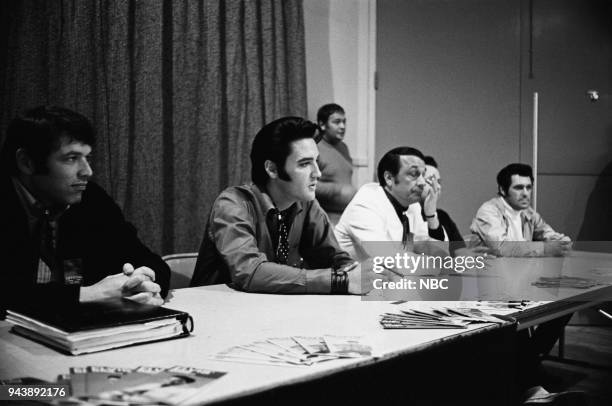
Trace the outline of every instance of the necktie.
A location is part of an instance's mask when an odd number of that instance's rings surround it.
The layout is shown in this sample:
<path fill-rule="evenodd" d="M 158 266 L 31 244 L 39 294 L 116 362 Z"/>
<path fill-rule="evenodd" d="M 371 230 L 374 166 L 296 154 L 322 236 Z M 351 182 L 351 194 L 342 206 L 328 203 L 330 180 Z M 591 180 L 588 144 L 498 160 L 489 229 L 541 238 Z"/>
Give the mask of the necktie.
<path fill-rule="evenodd" d="M 406 215 L 402 214 L 401 218 L 402 218 L 403 233 L 402 238 L 402 244 L 404 248 L 406 248 L 409 241 L 410 231 L 410 226 L 409 221 Z"/>
<path fill-rule="evenodd" d="M 276 254 L 277 263 L 282 264 L 286 264 L 288 259 L 289 248 L 288 239 L 288 228 L 286 223 L 287 211 L 281 212 L 277 212 L 278 220 L 278 243 L 277 247 Z"/>
<path fill-rule="evenodd" d="M 56 255 L 56 236 L 57 230 L 56 223 L 52 220 L 48 211 L 45 211 L 39 220 L 39 234 L 40 238 L 39 253 L 41 259 L 48 267 L 50 272 L 49 279 L 52 281 L 58 280 L 58 269 Z"/>

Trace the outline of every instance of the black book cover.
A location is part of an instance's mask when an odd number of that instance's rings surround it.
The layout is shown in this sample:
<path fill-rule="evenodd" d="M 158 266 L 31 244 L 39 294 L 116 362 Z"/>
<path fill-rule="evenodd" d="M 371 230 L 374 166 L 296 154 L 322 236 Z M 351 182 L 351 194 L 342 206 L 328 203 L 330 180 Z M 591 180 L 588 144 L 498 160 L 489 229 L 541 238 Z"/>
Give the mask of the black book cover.
<path fill-rule="evenodd" d="M 162 307 L 138 303 L 127 299 L 117 298 L 103 301 L 84 303 L 69 307 L 43 306 L 28 306 L 11 309 L 13 311 L 69 333 L 105 328 L 137 323 L 142 323 L 171 318 L 177 318 L 185 326 L 190 316 L 185 312 Z M 184 331 L 188 333 L 186 326 Z"/>

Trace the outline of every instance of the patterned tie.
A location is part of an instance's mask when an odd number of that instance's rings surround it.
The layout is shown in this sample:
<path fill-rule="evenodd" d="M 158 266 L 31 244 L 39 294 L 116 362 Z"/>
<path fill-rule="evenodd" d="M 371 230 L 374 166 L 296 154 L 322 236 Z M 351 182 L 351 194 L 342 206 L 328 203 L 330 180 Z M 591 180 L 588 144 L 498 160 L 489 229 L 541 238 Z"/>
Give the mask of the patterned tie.
<path fill-rule="evenodd" d="M 286 224 L 287 210 L 282 212 L 277 212 L 278 220 L 278 244 L 276 252 L 277 263 L 282 264 L 287 264 L 288 256 L 289 252 L 288 235 L 288 228 Z"/>
<path fill-rule="evenodd" d="M 55 221 L 52 220 L 49 212 L 46 209 L 43 214 L 39 219 L 39 234 L 40 238 L 39 253 L 41 259 L 48 267 L 50 274 L 46 275 L 39 275 L 40 282 L 55 281 L 59 280 L 59 269 L 56 256 L 57 225 Z"/>

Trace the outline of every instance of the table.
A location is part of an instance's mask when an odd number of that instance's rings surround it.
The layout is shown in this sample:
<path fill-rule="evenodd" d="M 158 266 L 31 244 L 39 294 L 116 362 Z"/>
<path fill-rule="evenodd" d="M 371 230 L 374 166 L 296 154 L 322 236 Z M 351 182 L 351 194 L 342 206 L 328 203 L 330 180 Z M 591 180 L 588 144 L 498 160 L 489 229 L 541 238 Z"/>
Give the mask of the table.
<path fill-rule="evenodd" d="M 582 251 L 572 251 L 569 256 L 556 260 L 561 262 L 560 273 L 567 276 L 574 276 L 592 279 L 608 284 L 588 289 L 564 288 L 555 289 L 551 288 L 539 288 L 528 286 L 531 292 L 537 289 L 549 291 L 549 302 L 514 315 L 519 323 L 518 329 L 520 330 L 588 308 L 596 306 L 604 302 L 612 300 L 612 254 Z M 530 293 L 538 298 L 542 296 Z"/>
<path fill-rule="evenodd" d="M 453 301 L 469 302 L 477 300 L 500 301 L 515 301 L 530 300 L 540 304 L 522 312 L 512 314 L 519 322 L 519 329 L 524 329 L 598 304 L 612 299 L 612 254 L 581 251 L 574 251 L 565 257 L 529 258 L 515 258 L 509 257 L 488 259 L 486 268 L 482 270 L 467 270 L 461 273 L 426 269 L 419 269 L 408 277 L 418 288 L 419 280 L 435 279 L 439 280 L 446 279 L 447 290 L 419 289 L 380 290 L 374 292 L 365 299 L 375 301 L 379 300 L 436 301 L 441 305 L 452 306 Z M 540 277 L 561 277 L 559 276 L 587 278 L 602 284 L 585 289 L 569 288 L 540 287 L 532 285 Z"/>
<path fill-rule="evenodd" d="M 29 376 L 53 381 L 59 373 L 67 373 L 69 367 L 95 365 L 133 367 L 141 365 L 162 366 L 181 365 L 225 371 L 229 373 L 206 388 L 197 398 L 192 399 L 194 403 L 211 403 L 231 400 L 235 402 L 261 400 L 270 403 L 332 402 L 385 399 L 385 403 L 404 403 L 411 399 L 421 404 L 443 404 L 463 398 L 475 404 L 510 404 L 513 394 L 514 324 L 472 326 L 466 330 L 383 330 L 378 323 L 378 316 L 385 311 L 395 310 L 389 302 L 369 302 L 353 296 L 303 295 L 274 295 L 237 292 L 223 285 L 173 290 L 166 306 L 189 312 L 194 317 L 195 331 L 191 337 L 137 346 L 75 357 L 63 355 L 42 345 L 11 333 L 8 323 L 0 321 L 0 379 Z M 213 361 L 207 357 L 234 345 L 244 344 L 267 337 L 324 334 L 365 336 L 373 346 L 376 358 L 331 361 L 308 367 L 267 366 Z M 476 391 L 474 384 L 484 387 Z"/>
<path fill-rule="evenodd" d="M 52 380 L 72 367 L 93 365 L 135 367 L 140 365 L 163 366 L 181 365 L 227 371 L 227 375 L 208 386 L 192 401 L 197 404 L 222 402 L 241 403 L 262 402 L 269 404 L 373 402 L 388 404 L 497 404 L 514 404 L 517 395 L 514 387 L 516 375 L 516 324 L 472 326 L 467 330 L 383 330 L 378 323 L 379 315 L 387 311 L 396 311 L 397 307 L 389 302 L 373 301 L 354 296 L 253 294 L 235 291 L 224 285 L 172 290 L 166 306 L 189 312 L 194 317 L 195 331 L 189 338 L 148 344 L 76 357 L 63 355 L 42 345 L 10 333 L 8 323 L 0 321 L 0 379 L 28 376 Z M 568 257 L 543 261 L 521 258 L 496 259 L 501 274 L 495 284 L 502 290 L 494 294 L 534 295 L 549 302 L 514 315 L 522 329 L 598 303 L 610 296 L 610 285 L 587 289 L 544 289 L 530 286 L 536 275 L 556 274 L 589 276 L 612 281 L 612 255 L 577 252 Z M 267 366 L 213 361 L 208 357 L 229 347 L 275 336 L 307 335 L 312 336 L 325 334 L 365 336 L 372 345 L 376 356 L 372 358 L 333 361 L 308 367 Z"/>

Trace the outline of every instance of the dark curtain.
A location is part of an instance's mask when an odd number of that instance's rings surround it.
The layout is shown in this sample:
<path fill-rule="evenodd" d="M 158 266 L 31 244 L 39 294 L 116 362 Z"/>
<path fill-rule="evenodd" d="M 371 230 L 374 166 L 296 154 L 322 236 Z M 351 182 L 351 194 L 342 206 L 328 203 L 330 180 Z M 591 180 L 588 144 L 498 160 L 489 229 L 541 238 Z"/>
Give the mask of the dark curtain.
<path fill-rule="evenodd" d="M 94 161 L 94 177 L 119 203 L 128 219 L 136 225 L 144 242 L 162 254 L 197 250 L 211 205 L 218 193 L 227 186 L 250 180 L 249 146 L 256 132 L 264 123 L 285 115 L 306 115 L 306 101 L 303 18 L 301 0 L 217 0 L 149 1 L 103 0 L 93 1 L 21 0 L 0 2 L 1 23 L 0 64 L 0 123 L 3 137 L 7 122 L 20 110 L 42 104 L 55 104 L 73 109 L 91 118 L 97 131 Z"/>

